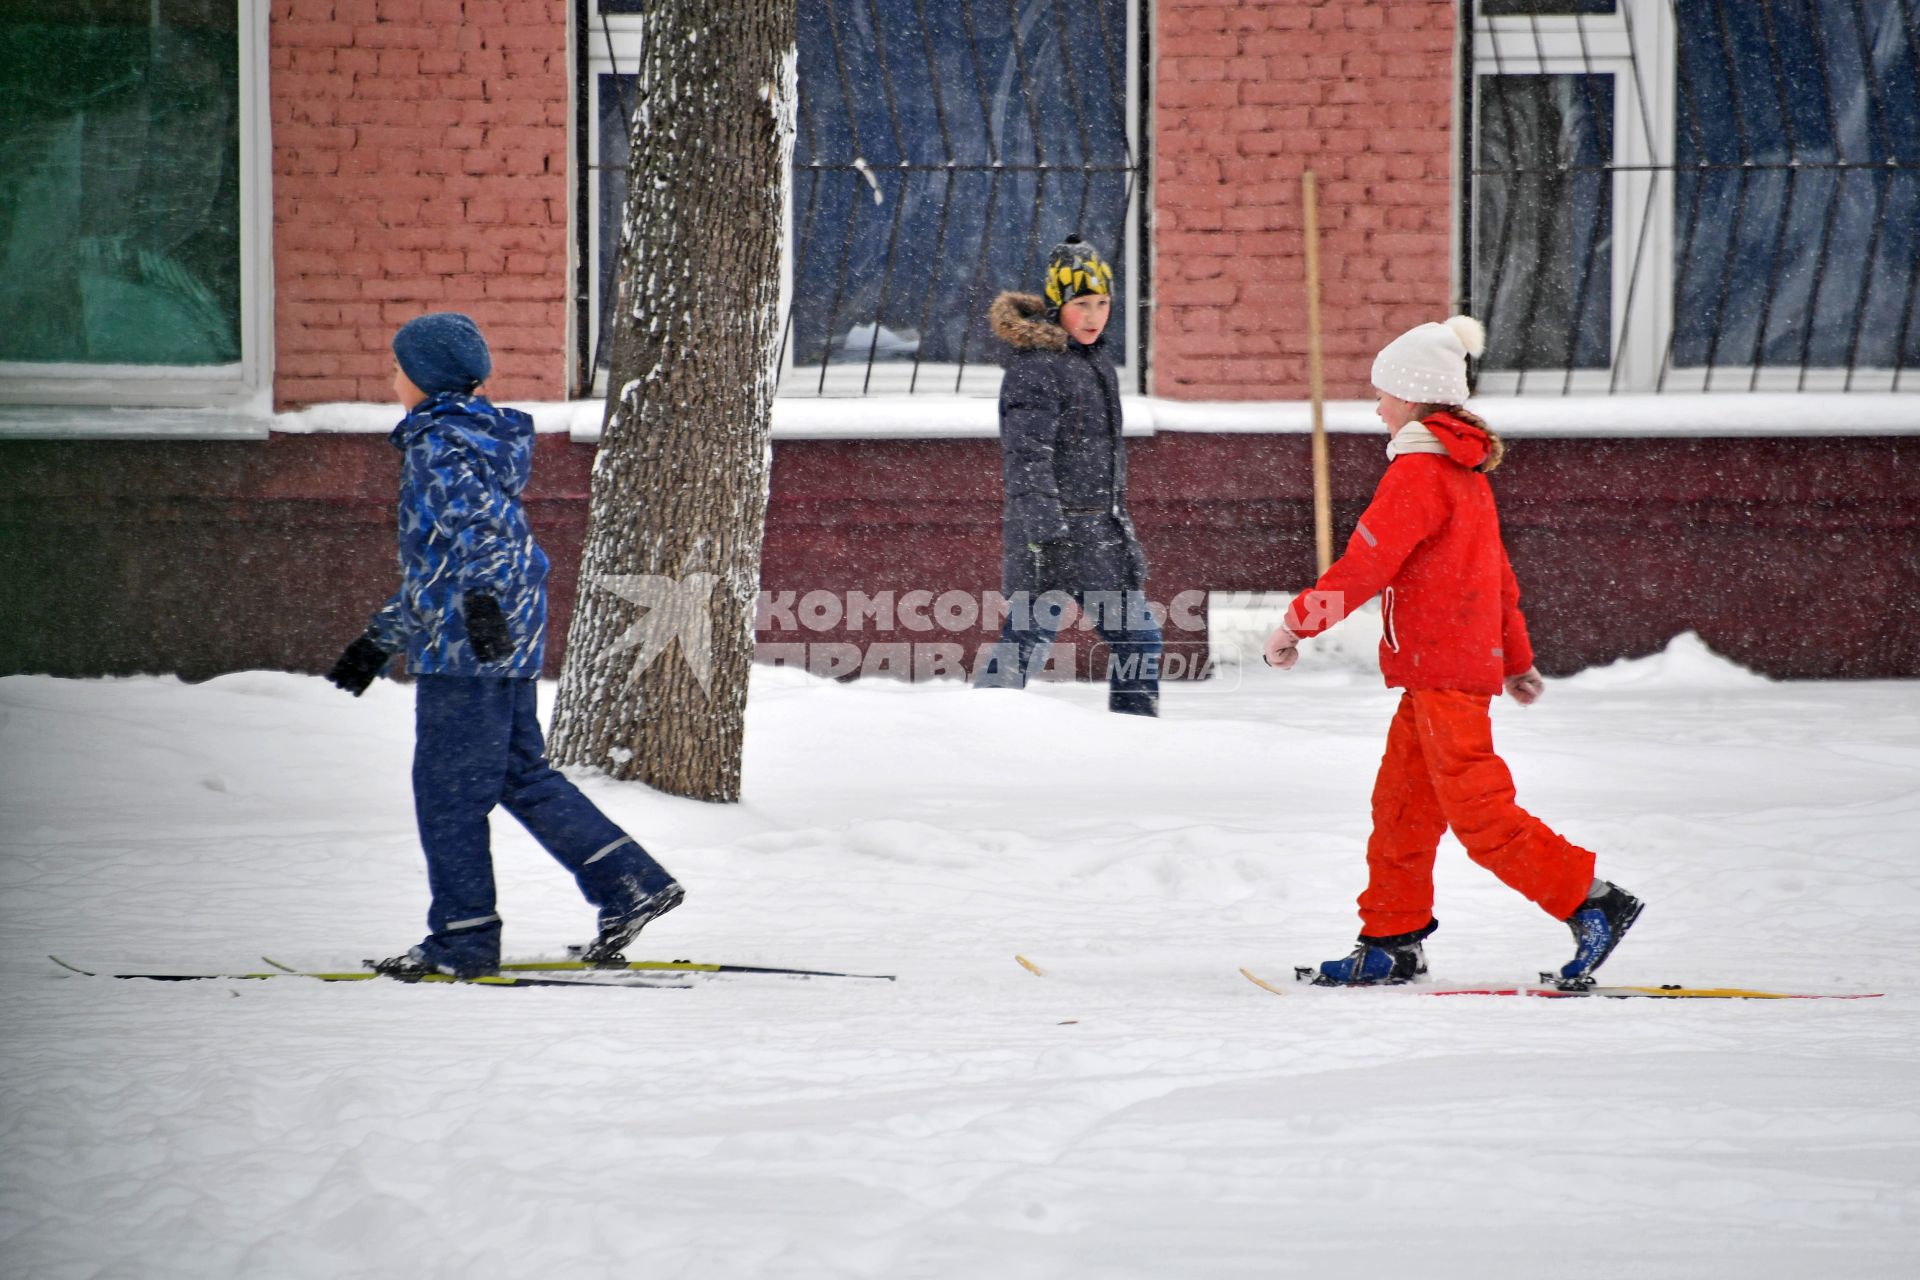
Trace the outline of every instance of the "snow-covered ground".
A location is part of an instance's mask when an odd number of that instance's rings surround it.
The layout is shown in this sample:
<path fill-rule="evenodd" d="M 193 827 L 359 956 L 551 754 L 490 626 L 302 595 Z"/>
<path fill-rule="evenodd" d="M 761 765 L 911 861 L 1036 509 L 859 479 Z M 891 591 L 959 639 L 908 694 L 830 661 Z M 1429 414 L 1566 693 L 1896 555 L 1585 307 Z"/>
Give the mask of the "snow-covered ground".
<path fill-rule="evenodd" d="M 549 991 L 307 982 L 120 983 L 59 972 L 46 953 L 101 967 L 255 969 L 257 955 L 337 967 L 414 942 L 426 904 L 409 798 L 410 690 L 384 682 L 357 703 L 314 678 L 246 673 L 190 687 L 173 680 L 0 680 L 0 1274 L 10 1277 L 458 1278 L 1000 1277 L 1886 1277 L 1911 1275 L 1920 1233 L 1920 682 L 1769 684 L 1682 640 L 1661 656 L 1553 683 L 1537 707 L 1497 706 L 1497 733 L 1527 805 L 1603 855 L 1602 869 L 1650 902 L 1609 979 L 1888 994 L 1878 1001 L 1557 1001 L 1255 988 L 1236 968 L 1275 978 L 1350 945 L 1370 782 L 1394 695 L 1338 663 L 1170 689 L 1160 722 L 1109 717 L 1086 686 L 992 693 L 759 671 L 750 709 L 746 804 L 714 808 L 592 778 L 589 792 L 677 871 L 690 897 L 636 948 L 648 955 L 898 973 L 898 983 L 733 981 L 684 990 Z M 1431 955 L 1437 980 L 1521 980 L 1569 953 L 1566 931 L 1493 882 L 1448 841 Z M 511 954 L 552 953 L 590 927 L 566 877 L 504 816 L 495 837 Z"/>

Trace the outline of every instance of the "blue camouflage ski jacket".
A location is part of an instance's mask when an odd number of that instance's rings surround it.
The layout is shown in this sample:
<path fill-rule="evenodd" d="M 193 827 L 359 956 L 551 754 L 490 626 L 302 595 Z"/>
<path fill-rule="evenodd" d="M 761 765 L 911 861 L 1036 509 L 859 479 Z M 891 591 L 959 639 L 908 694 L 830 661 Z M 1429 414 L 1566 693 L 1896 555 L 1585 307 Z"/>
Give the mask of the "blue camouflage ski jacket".
<path fill-rule="evenodd" d="M 438 392 L 414 407 L 390 435 L 390 442 L 404 453 L 397 512 L 402 587 L 375 615 L 369 635 L 390 652 L 406 651 L 409 670 L 416 675 L 537 677 L 543 664 L 548 560 L 532 536 L 520 498 L 530 476 L 534 439 L 532 419 L 521 411 L 496 407 L 481 396 Z M 514 648 L 504 659 L 481 664 L 468 641 L 463 606 L 467 594 L 493 596 L 505 614 Z"/>

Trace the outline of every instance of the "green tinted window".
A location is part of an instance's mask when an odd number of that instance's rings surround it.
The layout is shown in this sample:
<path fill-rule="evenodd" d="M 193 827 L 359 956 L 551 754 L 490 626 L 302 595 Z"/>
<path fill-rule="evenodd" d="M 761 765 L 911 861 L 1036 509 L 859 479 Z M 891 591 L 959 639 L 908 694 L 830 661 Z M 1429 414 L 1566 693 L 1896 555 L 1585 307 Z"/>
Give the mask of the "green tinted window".
<path fill-rule="evenodd" d="M 230 364 L 240 360 L 240 200 L 238 3 L 230 0 L 0 0 L 0 297 L 0 361 L 199 366 Z"/>

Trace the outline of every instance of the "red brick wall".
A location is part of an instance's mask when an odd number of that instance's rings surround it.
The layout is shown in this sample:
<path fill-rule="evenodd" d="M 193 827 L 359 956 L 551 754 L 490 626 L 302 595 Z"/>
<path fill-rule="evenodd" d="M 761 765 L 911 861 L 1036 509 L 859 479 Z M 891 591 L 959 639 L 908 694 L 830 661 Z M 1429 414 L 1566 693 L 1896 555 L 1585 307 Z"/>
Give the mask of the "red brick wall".
<path fill-rule="evenodd" d="M 1457 12 L 1452 0 L 1158 0 L 1153 96 L 1154 299 L 1152 383 L 1154 394 L 1185 399 L 1304 399 L 1308 389 L 1300 174 L 1311 167 L 1318 178 L 1326 394 L 1334 399 L 1364 397 L 1373 353 L 1412 324 L 1446 317 L 1450 295 L 1451 121 Z"/>
<path fill-rule="evenodd" d="M 564 398 L 568 236 L 567 148 L 569 116 L 565 7 L 559 0 L 273 0 L 270 22 L 277 406 L 391 398 L 389 339 L 395 326 L 424 311 L 451 309 L 472 313 L 488 335 L 495 361 L 494 387 L 508 399 Z"/>

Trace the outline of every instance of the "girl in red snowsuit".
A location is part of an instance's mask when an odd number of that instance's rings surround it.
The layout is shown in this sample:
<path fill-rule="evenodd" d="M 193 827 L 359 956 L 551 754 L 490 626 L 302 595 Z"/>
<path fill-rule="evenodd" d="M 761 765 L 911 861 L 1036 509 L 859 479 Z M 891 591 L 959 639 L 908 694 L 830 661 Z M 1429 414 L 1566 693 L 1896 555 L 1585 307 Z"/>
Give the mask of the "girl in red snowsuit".
<path fill-rule="evenodd" d="M 1545 689 L 1534 660 L 1487 473 L 1499 465 L 1503 445 L 1476 416 L 1458 407 L 1467 397 L 1466 358 L 1480 353 L 1485 334 L 1476 320 L 1457 318 L 1417 327 L 1382 350 L 1372 369 L 1381 418 L 1391 433 L 1388 467 L 1340 559 L 1306 592 L 1295 598 L 1265 648 L 1270 666 L 1292 667 L 1300 638 L 1319 634 L 1377 595 L 1382 599 L 1381 667 L 1387 685 L 1404 689 L 1373 792 L 1368 885 L 1358 900 L 1363 931 L 1352 955 L 1322 964 L 1316 981 L 1328 986 L 1403 982 L 1426 972 L 1422 941 L 1435 930 L 1433 868 L 1439 839 L 1450 826 L 1471 858 L 1573 930 L 1577 955 L 1559 971 L 1562 983 L 1585 985 L 1638 915 L 1640 900 L 1594 875 L 1595 854 L 1568 841 L 1516 804 L 1512 777 L 1493 747 L 1488 706 L 1503 690 L 1526 706 Z"/>

